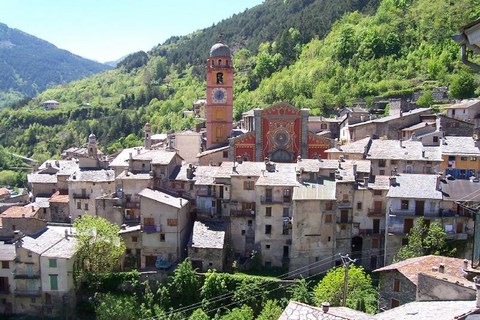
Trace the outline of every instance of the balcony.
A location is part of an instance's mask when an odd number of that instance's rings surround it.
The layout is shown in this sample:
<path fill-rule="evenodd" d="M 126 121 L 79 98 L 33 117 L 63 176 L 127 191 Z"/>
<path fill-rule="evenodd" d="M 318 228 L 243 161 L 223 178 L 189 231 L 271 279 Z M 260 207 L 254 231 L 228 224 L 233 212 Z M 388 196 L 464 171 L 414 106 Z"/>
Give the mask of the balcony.
<path fill-rule="evenodd" d="M 140 203 L 138 202 L 127 202 L 125 205 L 126 208 L 129 209 L 136 209 L 140 208 Z"/>
<path fill-rule="evenodd" d="M 451 240 L 467 240 L 468 236 L 468 234 L 466 233 L 447 233 L 446 235 L 446 239 Z"/>
<path fill-rule="evenodd" d="M 28 273 L 25 271 L 17 271 L 14 276 L 14 279 L 40 279 L 40 273 L 35 272 L 29 273 Z"/>
<path fill-rule="evenodd" d="M 263 204 L 278 204 L 289 203 L 291 202 L 291 198 L 289 197 L 281 197 L 279 198 L 262 196 L 260 198 L 260 202 Z"/>
<path fill-rule="evenodd" d="M 255 216 L 255 210 L 230 210 L 231 216 L 244 217 L 251 217 Z"/>
<path fill-rule="evenodd" d="M 358 235 L 363 236 L 382 236 L 385 234 L 385 230 L 383 229 L 376 230 L 370 229 L 359 229 Z"/>
<path fill-rule="evenodd" d="M 162 228 L 161 229 L 161 225 L 143 225 L 142 229 L 143 229 L 144 232 L 149 233 L 161 232 Z"/>
<path fill-rule="evenodd" d="M 352 203 L 353 202 L 349 201 L 344 200 L 342 201 L 338 201 L 337 204 L 337 208 L 340 209 L 351 209 L 353 208 Z"/>
<path fill-rule="evenodd" d="M 367 216 L 372 217 L 385 217 L 385 212 L 384 210 L 368 209 L 368 211 Z"/>
<path fill-rule="evenodd" d="M 351 224 L 353 222 L 353 218 L 351 216 L 345 217 L 338 217 L 337 215 L 336 219 L 336 223 L 339 224 Z"/>
<path fill-rule="evenodd" d="M 440 217 L 440 211 L 436 210 L 425 210 L 424 209 L 422 213 L 417 213 L 414 209 L 410 210 L 411 209 L 404 210 L 406 209 L 390 209 L 389 214 L 390 215 L 397 216 L 401 216 L 422 217 Z"/>
<path fill-rule="evenodd" d="M 89 194 L 81 193 L 73 193 L 73 198 L 76 199 L 90 199 L 90 195 Z"/>
<path fill-rule="evenodd" d="M 140 222 L 140 217 L 124 217 L 123 222 L 123 223 L 128 225 L 130 226 L 134 225 L 138 225 Z"/>
<path fill-rule="evenodd" d="M 197 195 L 197 196 L 204 197 L 210 197 L 215 198 L 217 197 L 217 193 L 214 191 L 202 190 L 198 190 Z"/>
<path fill-rule="evenodd" d="M 15 296 L 20 297 L 37 297 L 41 296 L 41 291 L 40 289 L 32 290 L 27 290 L 15 289 Z"/>

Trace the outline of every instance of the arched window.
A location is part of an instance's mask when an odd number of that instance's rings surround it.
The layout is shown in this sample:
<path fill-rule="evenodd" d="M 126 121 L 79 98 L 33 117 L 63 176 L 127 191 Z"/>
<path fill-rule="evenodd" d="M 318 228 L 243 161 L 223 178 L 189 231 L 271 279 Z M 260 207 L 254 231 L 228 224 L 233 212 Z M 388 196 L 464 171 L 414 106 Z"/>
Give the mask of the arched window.
<path fill-rule="evenodd" d="M 216 83 L 219 84 L 223 84 L 223 73 L 220 72 L 216 74 Z"/>
<path fill-rule="evenodd" d="M 221 66 L 222 62 L 222 61 L 220 58 L 218 61 L 218 66 Z"/>

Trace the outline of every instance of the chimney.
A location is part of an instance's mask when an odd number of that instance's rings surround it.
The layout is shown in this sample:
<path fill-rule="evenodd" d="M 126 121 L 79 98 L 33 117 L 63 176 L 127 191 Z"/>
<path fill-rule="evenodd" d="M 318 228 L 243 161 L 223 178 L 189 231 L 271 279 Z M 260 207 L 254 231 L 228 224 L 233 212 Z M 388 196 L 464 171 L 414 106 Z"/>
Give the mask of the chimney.
<path fill-rule="evenodd" d="M 35 212 L 35 210 L 34 206 L 31 206 L 31 211 L 34 212 Z M 24 216 L 24 215 L 23 214 L 23 216 Z"/>
<path fill-rule="evenodd" d="M 399 140 L 400 146 L 402 149 L 403 147 L 403 140 L 401 139 Z"/>
<path fill-rule="evenodd" d="M 330 305 L 329 302 L 323 302 L 322 305 L 322 309 L 324 313 L 328 313 Z"/>
<path fill-rule="evenodd" d="M 144 140 L 145 145 L 145 149 L 151 149 L 151 126 L 149 122 L 148 121 L 145 125 L 145 142 Z"/>
<path fill-rule="evenodd" d="M 396 184 L 396 177 L 394 176 L 390 176 L 389 181 L 390 179 L 390 186 L 396 186 L 397 182 Z"/>
<path fill-rule="evenodd" d="M 425 150 L 422 150 L 422 158 L 425 158 Z"/>
<path fill-rule="evenodd" d="M 445 273 L 445 265 L 444 263 L 440 263 L 439 267 L 438 271 L 439 269 L 439 273 Z"/>
<path fill-rule="evenodd" d="M 132 152 L 130 152 L 129 155 L 129 168 L 133 167 L 132 166 L 133 158 Z"/>
<path fill-rule="evenodd" d="M 354 163 L 353 166 L 353 174 L 355 181 L 357 177 L 357 163 Z"/>
<path fill-rule="evenodd" d="M 124 169 L 124 172 L 125 176 L 129 176 L 129 169 L 125 168 L 127 169 Z"/>
<path fill-rule="evenodd" d="M 367 187 L 368 187 L 369 177 L 367 176 L 365 177 L 364 178 L 364 186 Z"/>
<path fill-rule="evenodd" d="M 65 229 L 64 233 L 65 235 L 65 239 L 68 239 L 68 229 Z"/>
<path fill-rule="evenodd" d="M 480 279 L 477 275 L 474 279 L 476 290 L 476 308 L 480 308 Z"/>
<path fill-rule="evenodd" d="M 469 261 L 468 259 L 464 259 L 463 262 L 463 269 L 466 270 L 468 269 L 468 265 Z"/>
<path fill-rule="evenodd" d="M 121 230 L 126 230 L 127 225 L 126 224 L 122 224 L 121 226 Z"/>

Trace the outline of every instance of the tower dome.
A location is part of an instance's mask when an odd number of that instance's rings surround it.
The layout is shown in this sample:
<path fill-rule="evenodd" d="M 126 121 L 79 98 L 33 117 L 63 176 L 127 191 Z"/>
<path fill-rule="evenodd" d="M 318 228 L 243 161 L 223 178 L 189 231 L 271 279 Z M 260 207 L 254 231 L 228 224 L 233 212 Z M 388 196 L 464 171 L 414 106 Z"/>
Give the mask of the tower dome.
<path fill-rule="evenodd" d="M 210 54 L 210 56 L 213 57 L 227 56 L 231 56 L 231 54 L 230 50 L 228 46 L 220 42 L 215 44 L 211 47 Z"/>

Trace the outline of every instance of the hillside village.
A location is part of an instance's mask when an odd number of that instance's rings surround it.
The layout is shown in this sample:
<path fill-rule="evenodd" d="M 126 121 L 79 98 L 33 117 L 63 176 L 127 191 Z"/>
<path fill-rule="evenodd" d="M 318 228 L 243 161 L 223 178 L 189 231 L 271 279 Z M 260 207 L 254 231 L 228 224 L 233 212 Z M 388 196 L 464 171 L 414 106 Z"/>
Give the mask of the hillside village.
<path fill-rule="evenodd" d="M 0 246 L 0 307 L 4 313 L 55 314 L 59 306 L 71 303 L 75 298 L 72 274 L 76 240 L 72 222 L 86 215 L 99 216 L 119 226 L 127 247 L 119 269 L 164 272 L 188 257 L 198 271 L 232 271 L 233 264 L 246 269 L 252 262 L 252 252 L 259 252 L 261 268 L 286 268 L 291 278 L 314 275 L 341 264 L 340 254 L 348 254 L 367 270 L 386 273 L 385 281 L 394 281 L 393 293 L 386 289 L 380 292 L 380 307 L 385 310 L 417 300 L 413 293 L 424 279 L 419 276 L 410 282 L 391 273 L 404 274 L 409 263 L 390 265 L 418 218 L 422 217 L 428 223 L 439 220 L 450 242 L 461 244 L 455 258 L 424 258 L 425 274 L 433 287 L 440 272 L 450 274 L 443 281 L 460 293 L 451 300 L 470 300 L 476 298 L 473 282 L 466 283 L 458 272 L 449 273 L 449 269 L 472 268 L 464 259 L 472 260 L 475 213 L 468 209 L 468 204 L 480 201 L 480 141 L 478 136 L 480 100 L 473 99 L 451 103 L 445 114 L 436 114 L 429 108 L 419 108 L 413 103 L 398 99 L 389 100 L 389 115 L 382 117 L 372 115 L 360 105 L 344 109 L 334 118 L 311 116 L 309 110 L 282 103 L 244 113 L 239 124 L 233 123 L 233 65 L 230 49 L 221 42 L 212 46 L 206 66 L 207 82 L 206 99 L 195 103 L 193 112 L 205 118 L 206 130 L 154 134 L 149 123 L 145 124 L 144 145 L 126 149 L 112 155 L 103 154 L 98 148 L 95 133 L 89 136 L 86 147 L 73 147 L 64 151 L 60 160 L 47 160 L 28 175 L 28 192 L 13 194 L 7 189 L 0 189 L 0 239 L 6 242 Z M 424 300 L 449 300 L 437 295 Z M 408 286 L 413 286 L 410 292 L 400 296 Z M 288 305 L 292 309 L 308 306 Z M 461 307 L 474 308 L 473 303 Z M 437 268 L 432 276 L 432 265 Z"/>

